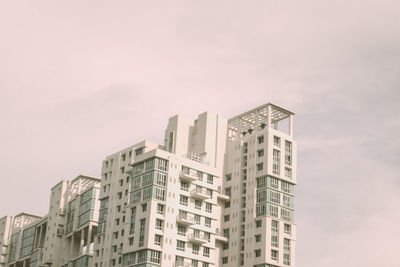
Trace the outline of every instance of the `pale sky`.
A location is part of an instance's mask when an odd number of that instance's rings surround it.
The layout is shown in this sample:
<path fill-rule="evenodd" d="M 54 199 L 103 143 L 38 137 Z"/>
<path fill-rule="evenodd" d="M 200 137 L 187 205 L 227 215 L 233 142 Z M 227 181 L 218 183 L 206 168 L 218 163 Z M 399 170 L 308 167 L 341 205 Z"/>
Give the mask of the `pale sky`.
<path fill-rule="evenodd" d="M 400 120 L 398 116 L 400 101 L 400 0 L 312 0 L 292 1 L 278 0 L 244 1 L 0 1 L 0 168 L 0 217 L 25 212 L 43 215 L 47 214 L 50 188 L 62 179 L 72 179 L 81 174 L 99 177 L 102 159 L 114 152 L 143 140 L 161 142 L 168 118 L 176 114 L 194 117 L 203 111 L 212 111 L 228 118 L 265 103 L 272 102 L 295 112 L 295 137 L 298 143 L 298 184 L 296 192 L 296 219 L 298 226 L 296 258 L 298 267 L 399 267 L 400 207 Z"/>

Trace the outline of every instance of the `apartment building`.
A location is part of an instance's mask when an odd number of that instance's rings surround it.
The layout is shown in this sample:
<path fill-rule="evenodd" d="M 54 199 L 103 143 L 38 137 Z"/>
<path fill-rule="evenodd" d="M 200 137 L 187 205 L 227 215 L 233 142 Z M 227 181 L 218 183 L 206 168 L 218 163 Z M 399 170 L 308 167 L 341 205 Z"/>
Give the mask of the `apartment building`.
<path fill-rule="evenodd" d="M 229 243 L 225 244 L 222 254 L 222 266 L 247 266 L 262 267 L 295 266 L 296 226 L 294 222 L 294 186 L 296 182 L 296 144 L 293 139 L 293 113 L 273 104 L 266 104 L 232 118 L 228 122 L 228 136 L 223 180 L 224 193 L 232 198 L 231 202 L 226 202 L 222 213 L 221 226 L 224 234 L 229 236 Z"/>
<path fill-rule="evenodd" d="M 100 179 L 81 175 L 71 181 L 61 181 L 51 189 L 49 208 L 49 212 L 46 216 L 42 217 L 25 213 L 14 216 L 6 216 L 0 219 L 0 235 L 2 254 L 0 260 L 0 266 L 19 267 L 55 266 L 70 267 L 92 266 L 91 259 L 92 261 L 94 239 L 97 234 L 97 223 L 100 203 L 98 199 L 100 191 Z"/>
<path fill-rule="evenodd" d="M 98 236 L 94 246 L 94 267 L 125 266 L 194 266 L 198 267 L 221 266 L 255 266 L 260 267 L 295 266 L 295 250 L 296 230 L 293 214 L 294 186 L 296 182 L 296 145 L 293 139 L 293 113 L 274 104 L 266 104 L 228 120 L 210 112 L 202 113 L 194 121 L 178 116 L 170 118 L 165 131 L 164 146 L 144 141 L 110 155 L 103 161 L 100 199 L 101 205 Z"/>
<path fill-rule="evenodd" d="M 171 117 L 166 127 L 163 144 L 143 141 L 107 156 L 102 162 L 101 179 L 81 175 L 71 181 L 62 181 L 51 189 L 49 213 L 44 217 L 25 214 L 0 218 L 0 266 L 21 267 L 59 266 L 64 267 L 111 267 L 115 266 L 134 267 L 219 267 L 230 266 L 273 267 L 295 266 L 296 227 L 294 220 L 294 187 L 296 183 L 296 144 L 293 138 L 293 119 L 294 113 L 276 105 L 269 103 L 228 119 L 209 112 L 202 113 L 195 119 L 188 119 L 178 115 Z"/>

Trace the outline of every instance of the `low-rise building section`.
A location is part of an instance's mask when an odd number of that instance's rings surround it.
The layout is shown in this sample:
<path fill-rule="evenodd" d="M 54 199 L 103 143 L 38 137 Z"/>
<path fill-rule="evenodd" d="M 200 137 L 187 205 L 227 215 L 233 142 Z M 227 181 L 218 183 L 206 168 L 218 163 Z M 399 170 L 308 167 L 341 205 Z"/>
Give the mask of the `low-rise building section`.
<path fill-rule="evenodd" d="M 21 267 L 55 266 L 70 267 L 91 266 L 94 240 L 97 233 L 98 220 L 100 204 L 99 200 L 100 186 L 100 179 L 81 175 L 71 181 L 61 181 L 51 189 L 49 209 L 49 213 L 43 217 L 22 213 L 16 216 L 7 216 L 0 219 L 0 232 L 2 251 L 2 256 L 0 262 L 0 266 Z"/>

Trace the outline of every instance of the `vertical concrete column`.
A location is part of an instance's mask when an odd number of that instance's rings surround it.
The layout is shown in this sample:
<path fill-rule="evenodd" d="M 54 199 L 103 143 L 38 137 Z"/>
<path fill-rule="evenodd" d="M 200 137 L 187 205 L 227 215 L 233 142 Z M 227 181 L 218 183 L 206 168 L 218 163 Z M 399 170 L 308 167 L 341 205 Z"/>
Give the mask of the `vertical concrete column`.
<path fill-rule="evenodd" d="M 89 222 L 88 232 L 87 243 L 86 253 L 89 254 L 90 250 L 91 237 L 92 231 L 92 226 Z"/>
<path fill-rule="evenodd" d="M 84 244 L 84 240 L 85 242 L 84 237 L 85 229 L 84 227 L 81 231 L 81 236 L 79 248 L 79 255 L 83 254 L 82 253 L 83 248 Z"/>
<path fill-rule="evenodd" d="M 272 115 L 271 105 L 268 105 L 267 108 L 267 126 L 269 130 L 271 127 L 271 123 L 272 121 L 271 116 L 272 118 L 271 114 Z"/>
<path fill-rule="evenodd" d="M 41 246 L 42 238 L 42 229 L 44 224 L 43 224 L 39 227 L 38 232 L 38 240 L 37 247 L 40 247 Z"/>
<path fill-rule="evenodd" d="M 238 134 L 237 138 L 240 138 L 241 137 L 242 125 L 242 121 L 239 117 L 238 119 L 237 134 Z"/>
<path fill-rule="evenodd" d="M 74 244 L 74 234 L 72 234 L 71 237 L 70 249 L 69 258 L 74 258 L 74 254 L 73 250 Z"/>
<path fill-rule="evenodd" d="M 292 136 L 293 136 L 293 115 L 290 115 L 289 118 L 289 135 Z"/>
<path fill-rule="evenodd" d="M 259 130 L 260 122 L 260 117 L 259 110 L 257 110 L 255 116 L 255 128 L 254 130 L 255 132 Z"/>

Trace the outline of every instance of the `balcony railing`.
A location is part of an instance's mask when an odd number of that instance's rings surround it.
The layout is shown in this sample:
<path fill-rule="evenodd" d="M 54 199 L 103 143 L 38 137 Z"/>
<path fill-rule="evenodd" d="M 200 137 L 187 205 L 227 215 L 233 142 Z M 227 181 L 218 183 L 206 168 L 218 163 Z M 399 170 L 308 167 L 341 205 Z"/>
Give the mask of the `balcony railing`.
<path fill-rule="evenodd" d="M 188 237 L 188 241 L 194 243 L 196 243 L 203 244 L 208 242 L 208 240 L 204 235 L 198 234 L 190 234 Z"/>
<path fill-rule="evenodd" d="M 205 188 L 197 188 L 192 190 L 191 191 L 191 195 L 194 199 L 195 198 L 203 200 L 207 199 L 211 197 Z"/>
<path fill-rule="evenodd" d="M 187 215 L 179 214 L 181 215 L 177 215 L 177 222 L 184 225 L 191 225 L 196 224 L 196 222 L 194 218 L 194 217 Z"/>
<path fill-rule="evenodd" d="M 229 195 L 224 194 L 220 186 L 219 185 L 218 189 L 217 193 L 218 192 L 217 198 L 224 201 L 229 201 L 231 199 Z"/>
<path fill-rule="evenodd" d="M 190 182 L 196 181 L 198 179 L 197 174 L 197 172 L 193 171 L 181 171 L 180 174 L 180 178 L 183 180 Z"/>

